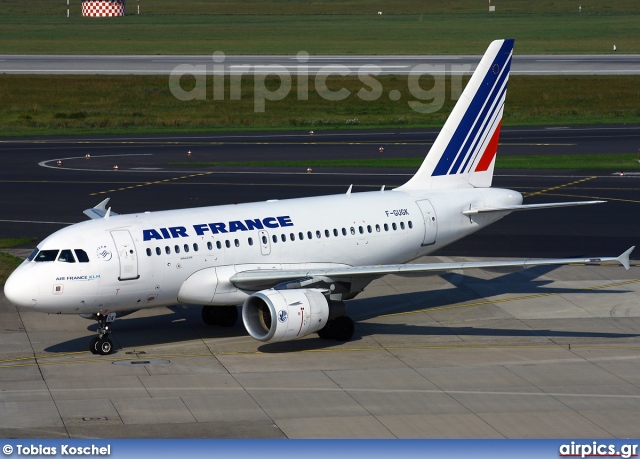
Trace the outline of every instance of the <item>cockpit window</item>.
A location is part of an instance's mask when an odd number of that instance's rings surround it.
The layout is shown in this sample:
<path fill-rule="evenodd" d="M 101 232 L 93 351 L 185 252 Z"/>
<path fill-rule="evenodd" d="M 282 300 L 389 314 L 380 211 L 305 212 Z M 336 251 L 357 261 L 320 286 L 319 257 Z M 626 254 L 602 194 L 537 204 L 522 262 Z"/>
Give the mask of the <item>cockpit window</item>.
<path fill-rule="evenodd" d="M 75 254 L 78 261 L 78 262 L 83 263 L 88 263 L 89 259 L 85 251 L 81 249 L 74 249 Z"/>
<path fill-rule="evenodd" d="M 29 261 L 33 261 L 37 254 L 38 254 L 39 250 L 39 249 L 35 248 L 29 256 L 28 259 Z"/>
<path fill-rule="evenodd" d="M 75 259 L 73 255 L 71 250 L 67 249 L 61 251 L 59 256 L 58 257 L 58 261 L 63 262 L 71 263 L 75 263 Z"/>
<path fill-rule="evenodd" d="M 42 250 L 36 255 L 34 260 L 37 262 L 44 262 L 55 261 L 59 252 L 59 250 Z"/>

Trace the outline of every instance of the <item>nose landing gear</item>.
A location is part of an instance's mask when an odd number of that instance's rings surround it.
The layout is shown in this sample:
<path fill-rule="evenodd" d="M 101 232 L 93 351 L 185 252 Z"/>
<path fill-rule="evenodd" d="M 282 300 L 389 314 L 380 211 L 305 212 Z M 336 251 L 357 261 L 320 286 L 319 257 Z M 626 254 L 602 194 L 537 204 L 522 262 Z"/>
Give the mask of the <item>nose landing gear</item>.
<path fill-rule="evenodd" d="M 110 325 L 116 318 L 116 313 L 111 313 L 106 316 L 100 313 L 96 314 L 96 319 L 98 323 L 98 337 L 93 338 L 90 343 L 90 350 L 92 354 L 107 355 L 111 353 L 113 349 L 113 344 L 108 336 L 111 332 Z"/>

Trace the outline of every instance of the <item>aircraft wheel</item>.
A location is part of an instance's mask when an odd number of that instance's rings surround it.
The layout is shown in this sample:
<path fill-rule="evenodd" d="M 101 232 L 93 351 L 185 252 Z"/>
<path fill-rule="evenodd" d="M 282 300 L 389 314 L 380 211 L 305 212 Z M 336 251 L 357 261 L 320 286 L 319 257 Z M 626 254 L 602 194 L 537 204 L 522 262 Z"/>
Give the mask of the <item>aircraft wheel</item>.
<path fill-rule="evenodd" d="M 207 306 L 203 306 L 202 309 L 202 318 L 203 322 L 207 325 L 212 326 L 217 324 L 217 316 L 216 312 L 215 307 Z"/>
<path fill-rule="evenodd" d="M 334 320 L 333 328 L 335 334 L 334 336 L 336 340 L 341 341 L 349 341 L 353 336 L 355 327 L 353 321 L 347 316 L 340 316 Z"/>
<path fill-rule="evenodd" d="M 329 320 L 322 329 L 320 329 L 317 333 L 320 338 L 325 340 L 332 339 L 334 334 L 333 325 L 334 320 Z"/>
<path fill-rule="evenodd" d="M 217 321 L 220 326 L 225 327 L 231 327 L 235 325 L 238 319 L 238 308 L 235 306 L 226 306 L 222 307 L 217 307 Z"/>
<path fill-rule="evenodd" d="M 92 354 L 99 354 L 98 344 L 100 340 L 98 337 L 95 337 L 91 340 L 90 345 L 90 350 Z"/>
<path fill-rule="evenodd" d="M 106 355 L 110 354 L 113 348 L 113 345 L 110 339 L 106 338 L 103 338 L 98 340 L 97 349 L 99 354 L 102 355 Z"/>

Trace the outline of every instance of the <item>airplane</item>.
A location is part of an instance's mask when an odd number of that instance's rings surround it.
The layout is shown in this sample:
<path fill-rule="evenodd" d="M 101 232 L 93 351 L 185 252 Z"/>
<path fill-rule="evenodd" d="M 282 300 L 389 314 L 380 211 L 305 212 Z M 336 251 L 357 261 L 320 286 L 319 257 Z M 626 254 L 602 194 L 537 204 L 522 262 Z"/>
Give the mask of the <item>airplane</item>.
<path fill-rule="evenodd" d="M 177 304 L 202 306 L 202 320 L 209 325 L 231 326 L 236 323 L 240 304 L 243 323 L 250 336 L 262 342 L 288 341 L 316 333 L 322 338 L 348 342 L 354 334 L 354 322 L 348 317 L 345 301 L 355 298 L 372 281 L 387 274 L 408 275 L 432 275 L 461 269 L 618 262 L 628 269 L 632 247 L 618 257 L 403 264 L 440 249 L 516 211 L 601 203 L 596 201 L 524 205 L 520 192 L 491 186 L 514 43 L 513 38 L 492 41 L 417 173 L 396 189 L 353 193 L 351 186 L 345 194 L 241 204 L 118 215 L 107 208 L 108 199 L 83 212 L 92 219 L 60 229 L 42 241 L 32 253 L 9 277 L 3 290 L 7 299 L 19 308 L 51 314 L 78 314 L 98 321 L 98 335 L 90 341 L 89 351 L 106 356 L 114 350 L 110 335 L 113 320 L 144 308 L 173 306 Z"/>

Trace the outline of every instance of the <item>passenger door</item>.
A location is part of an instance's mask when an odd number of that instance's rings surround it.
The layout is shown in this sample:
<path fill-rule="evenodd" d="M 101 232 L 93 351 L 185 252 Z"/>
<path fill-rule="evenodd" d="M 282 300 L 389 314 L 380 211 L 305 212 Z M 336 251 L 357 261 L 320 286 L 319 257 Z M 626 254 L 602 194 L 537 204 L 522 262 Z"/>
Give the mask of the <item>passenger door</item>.
<path fill-rule="evenodd" d="M 138 279 L 140 277 L 138 271 L 138 264 L 136 248 L 132 237 L 128 230 L 117 230 L 111 231 L 111 235 L 114 241 L 119 258 L 120 268 L 120 273 L 118 280 L 122 281 Z"/>

